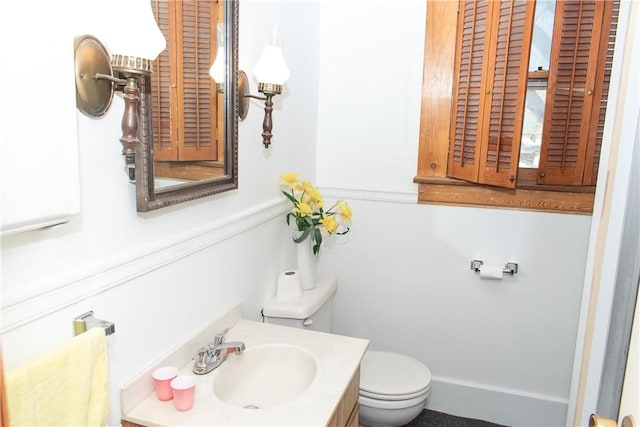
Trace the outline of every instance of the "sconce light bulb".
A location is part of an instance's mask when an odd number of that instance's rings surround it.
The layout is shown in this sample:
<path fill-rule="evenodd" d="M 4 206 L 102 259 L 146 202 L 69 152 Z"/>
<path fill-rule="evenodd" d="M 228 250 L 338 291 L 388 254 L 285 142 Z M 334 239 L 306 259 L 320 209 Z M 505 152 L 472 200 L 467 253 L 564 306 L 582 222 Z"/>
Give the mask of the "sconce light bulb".
<path fill-rule="evenodd" d="M 260 58 L 253 68 L 254 75 L 258 82 L 262 84 L 281 85 L 289 78 L 290 73 L 283 56 L 282 49 L 282 41 L 279 32 L 277 23 L 273 25 L 269 40 Z"/>
<path fill-rule="evenodd" d="M 268 44 L 271 45 L 276 46 L 280 46 L 282 45 L 282 41 L 280 36 L 278 24 L 274 22 L 270 36 L 270 38 Z"/>
<path fill-rule="evenodd" d="M 217 83 L 224 84 L 225 74 L 225 69 L 224 48 L 221 49 L 219 48 L 214 62 L 210 68 L 209 73 L 212 79 Z"/>
<path fill-rule="evenodd" d="M 220 22 L 217 26 L 217 50 L 216 57 L 209 71 L 211 78 L 218 84 L 224 84 L 226 63 L 225 56 L 226 52 L 225 48 L 224 35 L 224 24 Z"/>
<path fill-rule="evenodd" d="M 119 0 L 120 4 L 112 6 L 114 10 L 126 11 L 127 20 L 136 24 L 123 27 L 116 24 L 112 21 L 108 21 L 100 38 L 107 46 L 112 55 L 131 59 L 127 63 L 135 63 L 135 58 L 152 61 L 166 48 L 166 40 L 155 20 L 151 4 L 148 0 Z"/>
<path fill-rule="evenodd" d="M 281 85 L 289 78 L 290 72 L 284 60 L 281 47 L 274 45 L 267 45 L 265 48 L 261 57 L 254 67 L 253 70 L 254 75 L 259 83 L 267 83 Z"/>
<path fill-rule="evenodd" d="M 217 27 L 216 35 L 217 39 L 216 39 L 218 50 L 225 47 L 225 24 L 223 23 L 218 23 L 216 29 Z"/>

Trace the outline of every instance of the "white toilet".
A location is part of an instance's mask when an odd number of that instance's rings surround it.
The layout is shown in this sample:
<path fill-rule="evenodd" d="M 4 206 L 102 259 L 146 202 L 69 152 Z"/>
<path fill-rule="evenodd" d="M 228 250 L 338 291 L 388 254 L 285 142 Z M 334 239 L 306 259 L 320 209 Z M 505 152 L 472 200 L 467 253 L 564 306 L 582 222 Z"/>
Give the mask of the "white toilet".
<path fill-rule="evenodd" d="M 379 351 L 366 351 L 361 364 L 359 400 L 360 424 L 364 426 L 400 426 L 408 423 L 418 416 L 425 407 L 431 392 L 431 372 L 424 364 L 408 356 L 396 353 Z M 337 287 L 337 280 L 334 276 L 320 275 L 316 282 L 316 288 L 303 291 L 300 297 L 287 300 L 280 300 L 275 296 L 265 303 L 263 310 L 264 322 L 331 333 L 333 300 Z"/>

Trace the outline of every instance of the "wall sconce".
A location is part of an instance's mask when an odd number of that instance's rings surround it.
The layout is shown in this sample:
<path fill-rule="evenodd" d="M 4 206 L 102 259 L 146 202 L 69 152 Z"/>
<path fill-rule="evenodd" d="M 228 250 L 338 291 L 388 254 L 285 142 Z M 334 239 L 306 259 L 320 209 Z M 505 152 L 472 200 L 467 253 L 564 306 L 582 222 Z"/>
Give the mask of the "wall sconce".
<path fill-rule="evenodd" d="M 240 70 L 238 74 L 238 92 L 239 118 L 243 121 L 248 113 L 250 98 L 261 100 L 265 101 L 265 116 L 263 122 L 263 131 L 262 135 L 265 148 L 269 147 L 271 143 L 273 123 L 272 119 L 273 103 L 272 98 L 282 92 L 282 86 L 289 77 L 290 73 L 282 54 L 281 42 L 278 36 L 277 26 L 274 27 L 271 39 L 265 48 L 261 57 L 254 67 L 253 73 L 258 82 L 258 91 L 265 96 L 250 95 L 250 85 L 246 73 Z M 219 53 L 225 49 L 218 44 L 218 53 L 210 71 L 212 78 L 217 82 L 218 90 L 220 90 L 220 82 L 224 82 L 224 57 Z"/>
<path fill-rule="evenodd" d="M 121 128 L 123 133 L 120 141 L 123 147 L 122 153 L 125 157 L 125 165 L 130 182 L 135 182 L 135 161 L 136 149 L 139 142 L 138 133 L 138 112 L 139 90 L 137 82 L 138 78 L 152 73 L 152 61 L 166 48 L 166 41 L 157 25 L 151 9 L 151 3 L 147 0 L 129 0 L 124 3 L 128 18 L 134 25 L 124 31 L 113 22 L 110 26 L 110 32 L 103 37 L 109 50 L 95 36 L 85 35 L 75 41 L 75 72 L 77 108 L 88 117 L 97 118 L 104 116 L 110 107 L 114 90 L 122 90 L 125 104 Z"/>

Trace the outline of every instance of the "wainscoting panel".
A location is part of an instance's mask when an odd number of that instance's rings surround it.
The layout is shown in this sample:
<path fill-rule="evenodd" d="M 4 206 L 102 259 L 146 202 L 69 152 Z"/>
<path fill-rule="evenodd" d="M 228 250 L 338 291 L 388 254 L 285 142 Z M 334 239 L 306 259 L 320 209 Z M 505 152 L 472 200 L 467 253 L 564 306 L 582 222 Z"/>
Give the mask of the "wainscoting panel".
<path fill-rule="evenodd" d="M 1 335 L 35 320 L 108 290 L 119 286 L 133 279 L 232 237 L 284 214 L 289 207 L 284 200 L 278 198 L 270 202 L 239 213 L 231 217 L 225 217 L 224 221 L 213 222 L 202 228 L 182 234 L 172 236 L 171 240 L 165 241 L 158 245 L 135 249 L 124 258 L 106 260 L 102 265 L 81 271 L 78 279 L 71 282 L 54 284 L 47 292 L 17 295 L 15 294 L 3 295 Z"/>

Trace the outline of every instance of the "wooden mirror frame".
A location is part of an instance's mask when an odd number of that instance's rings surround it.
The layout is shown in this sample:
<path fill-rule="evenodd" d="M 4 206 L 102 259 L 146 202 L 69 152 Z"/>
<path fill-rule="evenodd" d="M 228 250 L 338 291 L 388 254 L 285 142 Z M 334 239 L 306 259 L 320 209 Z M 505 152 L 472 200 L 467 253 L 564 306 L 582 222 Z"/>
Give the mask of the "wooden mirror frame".
<path fill-rule="evenodd" d="M 238 0 L 227 0 L 224 10 L 227 63 L 227 79 L 225 83 L 224 98 L 225 150 L 224 154 L 225 172 L 223 176 L 215 177 L 210 179 L 172 186 L 156 190 L 154 180 L 154 171 L 151 104 L 151 88 L 149 76 L 138 78 L 138 85 L 140 89 L 139 116 L 140 118 L 139 135 L 140 142 L 136 151 L 136 167 L 135 171 L 137 212 L 145 212 L 205 197 L 238 188 L 238 118 L 239 104 L 237 95 L 238 91 Z"/>

